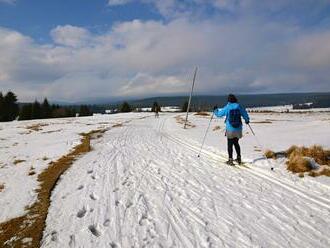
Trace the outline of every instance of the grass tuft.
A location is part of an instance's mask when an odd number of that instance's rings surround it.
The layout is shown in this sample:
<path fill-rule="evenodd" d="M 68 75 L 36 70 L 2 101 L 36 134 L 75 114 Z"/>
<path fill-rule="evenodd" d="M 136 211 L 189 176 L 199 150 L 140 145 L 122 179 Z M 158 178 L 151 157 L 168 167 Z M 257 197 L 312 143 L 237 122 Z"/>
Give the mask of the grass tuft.
<path fill-rule="evenodd" d="M 5 184 L 4 183 L 0 183 L 0 191 L 1 193 L 4 189 L 5 188 Z"/>
<path fill-rule="evenodd" d="M 123 124 L 121 123 L 116 124 L 112 125 L 113 128 L 119 127 L 123 127 Z"/>
<path fill-rule="evenodd" d="M 13 162 L 14 164 L 15 165 L 16 165 L 26 161 L 26 160 L 17 159 Z"/>
<path fill-rule="evenodd" d="M 31 131 L 37 131 L 35 132 L 42 130 L 42 127 L 47 126 L 49 125 L 45 123 L 37 123 L 39 124 L 34 124 L 26 127 L 26 129 L 30 130 Z"/>
<path fill-rule="evenodd" d="M 308 176 L 309 175 L 314 177 L 323 175 L 330 176 L 330 167 L 329 169 L 330 162 L 329 157 L 330 159 L 330 151 L 324 149 L 318 145 L 314 145 L 310 147 L 304 147 L 292 146 L 286 151 L 286 155 L 288 158 L 287 165 L 287 169 L 295 173 L 300 173 L 309 172 Z M 308 158 L 313 158 L 317 164 L 318 163 L 322 168 L 313 171 L 313 166 Z"/>
<path fill-rule="evenodd" d="M 181 116 L 179 115 L 175 117 L 177 123 L 183 125 L 185 124 L 185 119 Z M 186 127 L 191 128 L 193 128 L 197 126 L 193 124 L 189 121 L 187 121 Z"/>
<path fill-rule="evenodd" d="M 213 131 L 216 131 L 221 129 L 221 127 L 219 126 L 215 126 L 213 129 Z"/>
<path fill-rule="evenodd" d="M 198 112 L 193 115 L 200 116 L 210 116 L 210 114 L 206 112 Z"/>
<path fill-rule="evenodd" d="M 274 152 L 270 150 L 266 150 L 264 154 L 266 158 L 271 159 L 269 158 L 276 159 L 276 155 L 275 152 Z"/>

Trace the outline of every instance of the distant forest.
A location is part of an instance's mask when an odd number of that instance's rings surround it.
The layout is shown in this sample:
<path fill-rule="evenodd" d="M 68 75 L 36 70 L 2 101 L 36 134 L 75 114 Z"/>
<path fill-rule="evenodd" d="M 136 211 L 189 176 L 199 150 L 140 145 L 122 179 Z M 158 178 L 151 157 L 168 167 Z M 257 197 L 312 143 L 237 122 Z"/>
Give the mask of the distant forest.
<path fill-rule="evenodd" d="M 274 106 L 285 105 L 296 105 L 307 103 L 313 103 L 308 106 L 311 108 L 325 108 L 330 107 L 330 92 L 326 93 L 301 93 L 279 94 L 242 95 L 236 95 L 240 103 L 247 108 L 252 107 Z M 174 97 L 157 97 L 128 101 L 129 105 L 139 108 L 151 107 L 155 102 L 161 106 L 175 106 L 185 109 L 185 104 L 188 100 L 188 96 L 176 96 Z M 221 106 L 227 103 L 227 95 L 217 96 L 206 96 L 196 95 L 192 97 L 191 108 L 192 111 L 202 111 L 211 110 L 216 105 Z M 121 103 L 112 103 L 108 104 L 104 104 L 90 105 L 92 111 L 95 112 L 102 113 L 106 109 L 114 109 L 119 108 Z"/>
<path fill-rule="evenodd" d="M 177 106 L 184 112 L 187 108 L 188 96 L 164 97 L 158 97 L 129 101 L 106 104 L 88 105 L 89 104 L 75 105 L 66 105 L 50 104 L 46 98 L 41 102 L 35 101 L 32 103 L 18 103 L 17 97 L 13 92 L 9 92 L 4 95 L 0 91 L 0 121 L 25 120 L 51 118 L 56 118 L 80 116 L 89 116 L 95 113 L 105 113 L 106 110 L 110 110 L 111 113 L 136 111 L 136 109 L 149 108 L 153 111 L 160 110 L 160 106 Z M 245 108 L 252 107 L 272 106 L 285 105 L 293 105 L 295 109 L 320 108 L 325 108 L 330 107 L 330 93 L 291 93 L 289 94 L 273 94 L 251 95 L 237 95 L 238 100 Z M 211 110 L 215 105 L 222 106 L 227 103 L 227 96 L 201 96 L 197 95 L 192 98 L 190 111 L 202 111 Z"/>

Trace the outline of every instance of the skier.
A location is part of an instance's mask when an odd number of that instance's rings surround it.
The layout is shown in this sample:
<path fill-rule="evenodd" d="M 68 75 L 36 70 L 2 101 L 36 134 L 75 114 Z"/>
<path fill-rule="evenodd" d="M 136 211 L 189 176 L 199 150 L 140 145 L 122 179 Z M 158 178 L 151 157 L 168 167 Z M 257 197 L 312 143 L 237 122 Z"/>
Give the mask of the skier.
<path fill-rule="evenodd" d="M 158 105 L 155 109 L 155 118 L 159 118 L 159 108 Z"/>
<path fill-rule="evenodd" d="M 217 117 L 221 117 L 226 116 L 226 121 L 225 119 L 226 127 L 226 131 L 225 135 L 227 136 L 227 145 L 229 160 L 228 158 L 227 164 L 234 165 L 233 156 L 233 146 L 235 147 L 237 158 L 235 161 L 240 164 L 242 163 L 241 158 L 241 154 L 239 142 L 239 139 L 242 138 L 242 122 L 241 117 L 245 118 L 244 119 L 246 124 L 249 124 L 249 116 L 245 109 L 239 104 L 237 98 L 232 94 L 228 94 L 228 104 L 221 109 L 216 106 L 214 108 L 214 113 Z"/>

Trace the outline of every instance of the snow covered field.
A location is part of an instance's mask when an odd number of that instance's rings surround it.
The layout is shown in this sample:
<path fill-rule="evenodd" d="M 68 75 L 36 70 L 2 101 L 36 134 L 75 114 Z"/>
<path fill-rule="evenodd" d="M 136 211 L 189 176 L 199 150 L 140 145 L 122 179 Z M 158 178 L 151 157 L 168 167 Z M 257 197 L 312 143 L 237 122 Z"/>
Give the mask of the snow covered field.
<path fill-rule="evenodd" d="M 146 113 L 135 113 L 97 116 L 80 118 L 56 119 L 6 123 L 0 124 L 0 184 L 5 185 L 0 194 L 0 223 L 25 213 L 25 207 L 30 205 L 36 200 L 37 176 L 49 163 L 68 153 L 80 140 L 80 133 L 103 128 L 109 129 L 103 136 L 92 141 L 92 151 L 81 157 L 61 177 L 52 194 L 42 241 L 42 247 L 330 247 L 330 238 L 328 232 L 330 228 L 330 179 L 325 177 L 313 178 L 308 176 L 301 178 L 286 171 L 283 158 L 277 161 L 264 161 L 259 145 L 277 151 L 284 150 L 293 145 L 307 145 L 320 144 L 329 149 L 330 145 L 330 113 L 286 113 L 252 114 L 252 124 L 259 141 L 246 128 L 241 143 L 244 161 L 251 162 L 245 167 L 230 167 L 224 164 L 226 157 L 226 141 L 223 130 L 224 126 L 223 119 L 213 120 L 201 158 L 196 157 L 210 117 L 190 115 L 190 122 L 196 126 L 185 130 L 174 118 L 181 113 L 161 113 L 159 120 Z M 122 126 L 112 127 L 121 122 Z"/>

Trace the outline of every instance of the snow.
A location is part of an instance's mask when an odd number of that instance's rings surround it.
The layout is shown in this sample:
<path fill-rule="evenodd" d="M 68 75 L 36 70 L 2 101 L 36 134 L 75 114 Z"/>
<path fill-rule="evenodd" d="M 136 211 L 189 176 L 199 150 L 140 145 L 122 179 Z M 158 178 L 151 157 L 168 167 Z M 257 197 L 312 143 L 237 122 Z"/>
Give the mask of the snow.
<path fill-rule="evenodd" d="M 251 125 L 257 136 L 258 141 L 245 126 L 242 143 L 243 161 L 255 162 L 244 167 L 231 167 L 224 164 L 226 157 L 226 143 L 223 119 L 213 119 L 200 159 L 196 157 L 211 116 L 189 115 L 189 120 L 196 127 L 185 129 L 174 118 L 185 113 L 161 113 L 160 118 L 156 118 L 150 113 L 134 113 L 75 118 L 42 120 L 5 123 L 0 124 L 0 183 L 5 183 L 5 189 L 0 194 L 0 222 L 24 214 L 24 207 L 34 202 L 37 176 L 48 164 L 65 154 L 80 141 L 80 133 L 104 127 L 109 129 L 101 138 L 92 140 L 92 151 L 81 157 L 61 177 L 51 196 L 51 202 L 42 239 L 42 247 L 280 247 L 329 247 L 330 179 L 325 177 L 314 178 L 308 177 L 301 178 L 285 170 L 284 159 L 276 161 L 263 159 L 261 149 L 284 150 L 293 144 L 309 146 L 316 143 L 330 148 L 330 129 L 325 127 L 330 121 L 330 113 L 252 113 Z M 49 124 L 38 131 L 29 132 L 26 127 L 36 123 Z M 31 166 L 35 167 L 36 175 L 27 176 Z M 27 160 L 16 165 L 12 164 L 15 159 Z M 114 128 L 113 124 L 124 122 L 123 126 Z M 219 130 L 212 131 L 219 125 Z"/>

